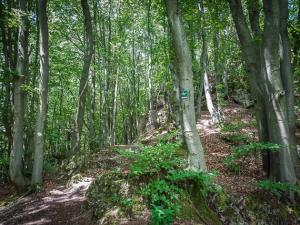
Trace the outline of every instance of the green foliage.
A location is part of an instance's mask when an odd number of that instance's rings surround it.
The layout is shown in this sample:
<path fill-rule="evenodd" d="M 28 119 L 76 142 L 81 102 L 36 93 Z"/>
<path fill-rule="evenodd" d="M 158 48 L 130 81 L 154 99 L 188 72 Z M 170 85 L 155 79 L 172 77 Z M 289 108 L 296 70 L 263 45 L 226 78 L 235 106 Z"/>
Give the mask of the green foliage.
<path fill-rule="evenodd" d="M 220 127 L 222 133 L 223 132 L 237 132 L 241 129 L 247 127 L 256 126 L 256 122 L 255 121 L 251 121 L 246 123 L 242 121 L 238 120 L 240 121 L 235 122 L 237 123 L 231 124 L 227 124 L 223 127 Z"/>
<path fill-rule="evenodd" d="M 9 164 L 10 159 L 9 158 L 6 154 L 5 156 L 1 157 L 0 160 L 0 166 L 8 166 Z"/>
<path fill-rule="evenodd" d="M 223 135 L 222 134 L 221 139 L 227 142 L 231 142 L 235 143 L 241 141 L 248 141 L 252 138 L 251 135 L 241 134 L 232 134 L 228 135 Z"/>
<path fill-rule="evenodd" d="M 170 143 L 165 143 L 159 142 L 155 147 L 149 146 L 145 146 L 141 145 L 141 150 L 135 150 L 133 153 L 129 150 L 120 153 L 126 157 L 135 159 L 135 163 L 130 165 L 132 173 L 137 174 L 141 174 L 147 171 L 160 171 L 161 169 L 180 168 L 184 168 L 186 165 L 186 161 L 175 157 L 177 148 L 179 147 L 178 144 Z"/>
<path fill-rule="evenodd" d="M 173 215 L 174 211 L 169 209 L 165 209 L 161 206 L 157 206 L 153 204 L 150 205 L 154 208 L 150 210 L 149 210 L 152 214 L 150 218 L 151 220 L 151 225 L 170 225 L 170 224 L 173 220 Z"/>
<path fill-rule="evenodd" d="M 223 127 L 221 127 L 221 132 L 235 132 L 239 130 L 240 128 L 239 129 L 239 124 L 228 124 Z"/>
<path fill-rule="evenodd" d="M 54 172 L 58 169 L 57 168 L 56 166 L 51 164 L 52 163 L 45 161 L 47 162 L 44 162 L 43 166 L 43 170 L 47 172 Z"/>
<path fill-rule="evenodd" d="M 115 193 L 113 197 L 113 201 L 116 203 L 121 203 L 125 205 L 126 206 L 131 206 L 132 204 L 132 199 L 130 198 L 124 199 L 124 200 L 119 196 Z"/>
<path fill-rule="evenodd" d="M 134 164 L 130 165 L 132 174 L 142 174 L 151 171 L 158 173 L 159 177 L 155 180 L 151 180 L 145 187 L 140 190 L 141 194 L 149 197 L 153 209 L 151 210 L 152 214 L 151 220 L 153 224 L 169 224 L 173 219 L 172 214 L 180 212 L 180 204 L 179 200 L 180 196 L 184 194 L 183 184 L 187 182 L 192 181 L 199 183 L 202 188 L 199 191 L 204 195 L 208 192 L 221 191 L 221 187 L 211 181 L 217 174 L 216 170 L 210 173 L 198 172 L 188 170 L 184 170 L 187 165 L 185 160 L 176 157 L 176 152 L 179 147 L 177 143 L 164 143 L 160 141 L 155 147 L 149 146 L 141 146 L 141 150 L 120 152 L 122 155 L 134 159 Z M 122 201 L 116 197 L 115 197 L 116 201 Z"/>
<path fill-rule="evenodd" d="M 8 169 L 10 160 L 8 155 L 3 155 L 0 159 L 0 181 L 6 181 L 8 178 Z"/>
<path fill-rule="evenodd" d="M 255 182 L 255 185 L 258 187 L 263 188 L 269 191 L 274 194 L 278 197 L 281 197 L 281 195 L 284 191 L 289 190 L 294 191 L 298 191 L 299 189 L 300 188 L 296 185 L 290 184 L 290 183 L 272 182 L 269 180 L 264 180 L 266 181 L 259 182 Z"/>
<path fill-rule="evenodd" d="M 229 164 L 229 169 L 231 169 L 234 173 L 240 171 L 240 170 L 243 165 L 243 163 L 239 161 L 238 163 L 237 160 L 239 160 L 245 157 L 255 156 L 259 155 L 259 151 L 262 150 L 270 150 L 274 152 L 276 152 L 280 151 L 280 147 L 278 144 L 270 143 L 264 143 L 258 142 L 256 143 L 248 143 L 250 144 L 234 147 L 233 146 L 230 150 L 235 153 L 233 155 L 229 155 L 224 158 L 222 162 L 224 164 Z"/>
<path fill-rule="evenodd" d="M 180 206 L 178 200 L 180 195 L 183 194 L 183 189 L 182 189 L 171 183 L 167 180 L 158 180 L 160 179 L 152 181 L 146 185 L 146 187 L 141 190 L 141 194 L 146 195 L 144 196 L 149 196 L 151 200 L 151 203 L 154 204 L 165 206 L 169 209 L 170 209 L 176 212 L 176 213 L 180 211 Z"/>

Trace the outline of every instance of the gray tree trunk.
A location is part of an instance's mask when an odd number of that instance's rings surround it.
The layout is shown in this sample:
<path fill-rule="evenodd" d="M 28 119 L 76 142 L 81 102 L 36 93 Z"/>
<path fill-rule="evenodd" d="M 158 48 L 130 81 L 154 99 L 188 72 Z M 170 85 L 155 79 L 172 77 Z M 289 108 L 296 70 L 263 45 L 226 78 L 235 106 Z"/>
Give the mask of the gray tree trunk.
<path fill-rule="evenodd" d="M 23 152 L 23 128 L 25 109 L 24 94 L 22 90 L 22 86 L 24 82 L 24 75 L 25 77 L 27 62 L 26 64 L 28 41 L 26 35 L 25 36 L 26 30 L 27 16 L 22 15 L 21 18 L 18 37 L 18 47 L 17 64 L 16 69 L 18 74 L 14 75 L 14 114 L 13 137 L 13 144 L 11 153 L 10 158 L 10 177 L 12 182 L 16 188 L 18 192 L 22 192 L 26 187 L 29 183 L 29 180 L 24 176 L 22 172 L 23 166 L 22 160 Z M 26 13 L 27 9 L 26 4 L 26 0 L 20 0 L 19 4 L 19 8 L 21 13 Z"/>
<path fill-rule="evenodd" d="M 291 157 L 291 145 L 289 137 L 290 135 L 289 131 L 287 107 L 286 102 L 286 94 L 283 88 L 280 73 L 280 67 L 278 58 L 279 46 L 280 22 L 280 18 L 279 1 L 275 0 L 263 0 L 263 6 L 265 18 L 264 21 L 264 36 L 262 44 L 262 56 L 264 61 L 263 68 L 265 77 L 264 78 L 264 83 L 267 95 L 266 96 L 267 110 L 268 114 L 269 134 L 270 142 L 278 144 L 281 146 L 279 153 L 270 152 L 270 177 L 271 181 L 277 181 L 295 184 L 296 180 L 293 164 Z"/>
<path fill-rule="evenodd" d="M 204 13 L 204 11 L 203 0 L 200 0 L 198 3 L 198 7 L 200 19 L 201 32 L 200 35 L 202 39 L 202 51 L 200 57 L 200 76 L 198 90 L 197 108 L 196 111 L 196 123 L 198 119 L 199 117 L 200 119 L 201 111 L 202 99 L 202 95 L 204 87 L 204 75 L 206 70 L 207 58 L 207 47 L 206 36 L 204 20 L 205 20 Z"/>
<path fill-rule="evenodd" d="M 260 142 L 270 142 L 280 145 L 280 151 L 276 152 L 268 151 L 267 154 L 263 154 L 264 171 L 270 174 L 270 180 L 290 183 L 295 185 L 296 179 L 292 157 L 292 151 L 290 139 L 288 112 L 286 102 L 286 94 L 283 85 L 278 56 L 279 48 L 280 20 L 280 12 L 279 1 L 275 0 L 263 0 L 264 18 L 264 30 L 262 44 L 258 41 L 256 43 L 252 40 L 243 12 L 242 6 L 240 0 L 231 0 L 230 5 L 231 11 L 239 37 L 245 61 L 245 68 L 248 75 L 254 100 L 259 133 Z M 260 38 L 260 29 L 258 23 L 258 0 L 252 6 L 252 12 L 249 14 L 252 28 L 255 38 Z M 293 197 L 293 194 L 289 192 L 290 197 Z M 290 91 L 290 87 L 285 87 Z"/>
<path fill-rule="evenodd" d="M 184 139 L 182 125 L 182 117 L 180 96 L 179 76 L 178 71 L 177 65 L 178 65 L 176 58 L 174 58 L 173 61 L 172 65 L 170 67 L 171 74 L 172 76 L 173 92 L 173 96 L 174 100 L 172 110 L 175 117 L 175 125 L 178 132 L 177 139 L 178 143 L 182 144 L 184 143 Z"/>
<path fill-rule="evenodd" d="M 148 17 L 147 26 L 149 42 L 150 50 L 149 48 L 148 65 L 148 73 L 147 71 L 148 79 L 148 89 L 149 107 L 149 113 L 151 117 L 151 121 L 154 125 L 155 128 L 158 128 L 159 126 L 154 110 L 153 102 L 152 89 L 152 49 L 152 41 L 150 27 L 150 16 L 151 4 L 151 0 L 149 0 L 148 5 Z"/>
<path fill-rule="evenodd" d="M 41 184 L 42 182 L 43 161 L 44 149 L 44 136 L 46 117 L 47 112 L 48 96 L 49 71 L 49 47 L 48 43 L 49 35 L 48 29 L 47 6 L 47 0 L 38 0 L 38 11 L 40 30 L 40 66 L 39 89 L 39 102 L 37 115 L 36 120 L 36 124 L 34 136 L 34 156 L 33 169 L 31 181 L 31 185 L 37 184 Z"/>
<path fill-rule="evenodd" d="M 290 41 L 288 36 L 287 25 L 288 15 L 289 17 L 288 10 L 288 0 L 279 0 L 280 16 L 280 71 L 281 79 L 283 87 L 285 93 L 285 97 L 287 110 L 288 123 L 289 135 L 289 140 L 290 146 L 295 146 L 291 150 L 292 158 L 296 174 L 298 179 L 300 179 L 300 161 L 297 150 L 296 145 L 296 139 L 295 132 L 296 134 L 295 123 L 294 101 L 295 102 L 294 92 L 293 75 L 291 61 L 291 50 Z"/>
<path fill-rule="evenodd" d="M 192 66 L 191 55 L 186 38 L 186 35 L 184 29 L 180 10 L 178 6 L 178 0 L 165 0 L 169 24 L 173 40 L 173 45 L 178 64 L 179 74 L 179 83 L 181 95 L 181 103 L 183 130 L 186 143 L 188 148 L 189 162 L 189 169 L 196 171 L 207 171 L 206 163 L 204 156 L 204 151 L 200 139 L 196 126 L 195 118 L 194 101 L 193 79 Z"/>
<path fill-rule="evenodd" d="M 264 100 L 264 96 L 265 94 L 263 90 L 261 74 L 260 46 L 255 46 L 248 27 L 243 11 L 241 0 L 229 0 L 230 9 L 237 32 L 239 40 L 240 41 L 243 54 L 243 57 L 245 61 L 245 71 L 249 79 L 250 86 L 253 99 L 259 138 L 259 142 L 269 142 L 267 112 L 266 106 Z M 269 158 L 269 151 L 265 151 L 262 153 L 263 159 L 263 170 L 267 175 L 270 171 Z"/>
<path fill-rule="evenodd" d="M 214 73 L 216 90 L 217 100 L 217 108 L 218 106 L 217 115 L 218 123 L 222 124 L 224 122 L 225 118 L 222 105 L 224 100 L 222 93 L 223 88 L 220 88 L 221 82 L 221 78 L 219 66 L 219 47 L 220 49 L 219 42 L 219 30 L 215 31 L 213 40 L 214 46 Z M 218 17 L 218 13 L 216 13 L 216 17 Z"/>
<path fill-rule="evenodd" d="M 91 17 L 87 0 L 81 0 L 81 3 L 84 16 L 85 34 L 85 42 L 84 59 L 84 63 L 81 77 L 80 82 L 78 99 L 78 103 L 76 117 L 74 123 L 74 129 L 72 134 L 71 147 L 71 153 L 79 152 L 80 148 L 80 142 L 84 119 L 85 106 L 86 100 L 86 95 L 88 88 L 88 80 L 91 61 L 93 53 L 93 33 L 91 21 Z"/>

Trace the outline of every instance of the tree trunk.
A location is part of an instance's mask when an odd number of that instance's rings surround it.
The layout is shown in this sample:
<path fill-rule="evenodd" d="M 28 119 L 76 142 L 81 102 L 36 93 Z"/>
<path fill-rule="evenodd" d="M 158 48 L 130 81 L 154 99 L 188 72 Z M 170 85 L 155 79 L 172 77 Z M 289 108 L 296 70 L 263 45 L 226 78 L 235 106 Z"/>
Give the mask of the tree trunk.
<path fill-rule="evenodd" d="M 85 42 L 84 59 L 84 63 L 81 77 L 80 82 L 78 99 L 78 103 L 76 117 L 74 123 L 74 129 L 72 134 L 71 147 L 71 153 L 79 152 L 80 148 L 80 142 L 84 119 L 84 115 L 86 99 L 86 95 L 88 88 L 88 80 L 91 61 L 93 53 L 93 35 L 91 19 L 89 8 L 87 0 L 81 0 L 81 3 L 84 16 L 85 34 Z"/>
<path fill-rule="evenodd" d="M 280 151 L 277 153 L 271 152 L 270 157 L 270 177 L 271 181 L 284 182 L 295 184 L 296 180 L 293 164 L 291 157 L 291 145 L 289 137 L 290 136 L 289 131 L 286 101 L 286 94 L 283 88 L 280 73 L 280 67 L 278 58 L 279 46 L 280 22 L 280 13 L 278 1 L 272 0 L 263 0 L 263 6 L 265 18 L 264 23 L 264 36 L 262 44 L 262 55 L 264 62 L 263 66 L 265 82 L 264 82 L 267 95 L 265 101 L 267 105 L 270 143 L 275 143 L 280 145 Z"/>
<path fill-rule="evenodd" d="M 214 36 L 213 40 L 214 46 L 214 70 L 215 84 L 217 99 L 217 106 L 218 108 L 217 113 L 218 123 L 222 124 L 224 122 L 225 118 L 222 105 L 224 101 L 224 95 L 221 93 L 223 89 L 221 86 L 221 78 L 219 66 L 219 47 L 220 49 L 219 42 L 219 32 L 218 30 L 214 32 Z M 218 13 L 216 13 L 216 17 L 218 18 Z"/>
<path fill-rule="evenodd" d="M 175 55 L 177 59 L 179 72 L 179 83 L 181 95 L 181 104 L 183 129 L 184 135 L 188 149 L 189 153 L 189 169 L 196 171 L 207 171 L 206 163 L 204 156 L 204 151 L 200 139 L 196 126 L 195 120 L 194 99 L 193 80 L 192 65 L 191 56 L 186 38 L 186 35 L 184 29 L 180 10 L 178 6 L 178 0 L 165 0 L 169 24 L 173 40 L 173 44 Z"/>
<path fill-rule="evenodd" d="M 178 132 L 177 139 L 178 143 L 182 144 L 184 143 L 184 139 L 182 125 L 182 117 L 180 97 L 180 92 L 178 68 L 177 67 L 178 63 L 175 57 L 171 66 L 170 67 L 171 72 L 172 76 L 173 92 L 174 103 L 173 104 L 172 110 L 175 117 L 175 126 Z"/>
<path fill-rule="evenodd" d="M 198 117 L 199 119 L 201 114 L 202 98 L 202 95 L 204 87 L 204 75 L 206 70 L 207 58 L 207 48 L 206 35 L 204 23 L 205 18 L 204 15 L 204 11 L 203 0 L 200 0 L 198 3 L 198 7 L 200 18 L 201 27 L 201 31 L 200 35 L 202 39 L 202 51 L 200 57 L 200 75 L 199 80 L 197 105 L 196 116 L 196 122 L 198 121 Z"/>
<path fill-rule="evenodd" d="M 291 144 L 289 129 L 289 122 L 286 100 L 286 95 L 285 90 L 282 84 L 282 78 L 278 59 L 279 47 L 279 43 L 280 23 L 284 18 L 280 18 L 280 12 L 279 1 L 275 0 L 263 0 L 264 18 L 264 30 L 262 44 L 258 41 L 255 44 L 251 37 L 243 12 L 240 0 L 231 0 L 230 7 L 242 47 L 243 54 L 245 59 L 245 68 L 248 75 L 254 100 L 260 140 L 262 142 L 271 142 L 280 146 L 280 152 L 269 151 L 263 155 L 264 172 L 270 173 L 270 180 L 290 183 L 295 185 L 296 179 L 292 158 L 292 149 L 295 150 Z M 255 38 L 259 38 L 260 32 L 258 21 L 258 3 L 256 0 L 255 4 L 251 5 L 253 11 L 249 14 L 251 22 L 251 26 Z M 292 90 L 287 81 L 287 90 Z M 294 193 L 287 192 L 291 198 Z"/>
<path fill-rule="evenodd" d="M 22 86 L 24 82 L 24 78 L 26 70 L 27 62 L 26 64 L 28 41 L 26 35 L 25 36 L 26 30 L 27 16 L 22 15 L 21 18 L 21 22 L 19 30 L 18 39 L 18 47 L 17 64 L 16 69 L 18 74 L 14 74 L 14 114 L 13 137 L 13 145 L 10 157 L 10 177 L 12 182 L 16 188 L 18 192 L 22 192 L 26 187 L 29 183 L 29 180 L 23 175 L 22 171 L 23 165 L 22 161 L 23 151 L 23 127 L 25 110 L 24 105 L 24 94 L 22 90 Z M 19 4 L 21 4 L 19 8 L 21 13 L 26 13 L 26 0 L 20 0 Z"/>
<path fill-rule="evenodd" d="M 49 35 L 48 29 L 47 6 L 47 0 L 38 0 L 38 11 L 40 30 L 40 66 L 39 89 L 39 99 L 38 110 L 36 120 L 36 124 L 34 138 L 34 154 L 33 171 L 31 180 L 31 184 L 33 185 L 42 183 L 43 160 L 44 150 L 44 145 L 45 141 L 44 136 L 45 127 L 47 110 L 48 98 L 49 69 L 49 47 L 48 43 Z"/>
<path fill-rule="evenodd" d="M 11 61 L 10 55 L 12 51 L 11 47 L 9 44 L 11 41 L 11 35 L 10 28 L 5 28 L 7 27 L 6 26 L 4 22 L 6 20 L 5 15 L 5 11 L 4 13 L 5 8 L 1 0 L 0 5 L 0 25 L 2 41 L 4 58 L 4 66 L 5 64 L 4 73 L 4 79 L 7 80 L 5 84 L 5 98 L 2 109 L 2 122 L 5 128 L 5 134 L 8 140 L 9 145 L 8 149 L 10 149 L 13 143 L 12 130 L 11 131 L 12 123 L 12 116 L 11 97 L 10 99 L 11 93 L 11 85 L 9 81 L 10 80 L 10 76 L 11 74 L 7 71 L 12 70 L 10 71 L 16 70 L 10 66 L 13 64 L 9 62 Z M 7 33 L 6 31 L 8 29 Z"/>
<path fill-rule="evenodd" d="M 116 126 L 117 110 L 118 93 L 119 76 L 120 65 L 117 66 L 119 66 L 117 70 L 115 85 L 114 91 L 113 108 L 112 124 L 111 135 L 111 145 L 115 145 L 116 141 Z"/>
<path fill-rule="evenodd" d="M 249 79 L 250 86 L 253 99 L 259 138 L 259 142 L 269 142 L 267 112 L 266 106 L 264 100 L 264 95 L 265 95 L 262 84 L 261 71 L 260 46 L 255 46 L 250 33 L 246 19 L 244 15 L 242 5 L 240 0 L 228 0 L 230 5 L 230 9 L 235 25 L 243 54 L 243 57 L 245 61 L 245 71 Z M 265 149 L 262 153 L 263 159 L 263 170 L 267 175 L 270 171 L 269 160 L 269 151 Z"/>
<path fill-rule="evenodd" d="M 152 87 L 152 42 L 150 28 L 150 14 L 151 4 L 151 0 L 149 0 L 148 5 L 148 17 L 147 26 L 149 42 L 150 50 L 149 48 L 148 65 L 148 73 L 147 71 L 148 77 L 148 89 L 149 107 L 149 113 L 151 117 L 151 121 L 154 125 L 154 126 L 156 130 L 159 126 L 155 115 L 153 104 Z"/>
<path fill-rule="evenodd" d="M 290 146 L 295 147 L 291 151 L 292 156 L 290 157 L 292 158 L 296 174 L 300 180 L 300 161 L 297 150 L 296 145 L 296 139 L 295 132 L 296 134 L 295 123 L 294 101 L 295 102 L 294 92 L 293 75 L 291 61 L 291 50 L 290 41 L 288 35 L 287 27 L 288 13 L 288 0 L 279 0 L 280 16 L 280 71 L 281 79 L 283 87 L 285 93 L 285 97 L 287 110 L 288 123 L 289 135 L 289 139 Z"/>

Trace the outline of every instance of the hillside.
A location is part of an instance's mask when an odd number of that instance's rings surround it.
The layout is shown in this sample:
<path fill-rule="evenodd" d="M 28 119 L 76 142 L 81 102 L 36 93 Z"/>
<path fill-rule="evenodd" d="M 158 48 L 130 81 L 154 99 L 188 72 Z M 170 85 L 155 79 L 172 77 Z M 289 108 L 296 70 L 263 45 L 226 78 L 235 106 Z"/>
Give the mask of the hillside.
<path fill-rule="evenodd" d="M 116 156 L 112 154 L 109 149 L 104 149 L 93 154 L 89 164 L 97 163 L 97 167 L 90 166 L 88 170 L 80 172 L 80 176 L 73 177 L 73 181 L 68 183 L 66 172 L 62 169 L 61 165 L 57 165 L 59 169 L 55 172 L 47 172 L 45 178 L 45 185 L 40 191 L 33 193 L 29 193 L 25 196 L 19 196 L 17 199 L 0 206 L 0 224 L 6 225 L 15 224 L 23 225 L 36 224 L 78 224 L 87 225 L 97 223 L 92 217 L 92 209 L 86 209 L 85 198 L 86 191 L 91 182 L 99 175 L 117 169 L 124 173 L 129 171 L 130 160 L 120 162 L 116 160 Z M 256 131 L 252 110 L 244 108 L 230 101 L 225 108 L 226 126 L 221 129 L 211 124 L 209 113 L 203 110 L 202 115 L 197 124 L 202 143 L 204 148 L 209 172 L 215 170 L 220 172 L 215 181 L 224 189 L 227 194 L 235 196 L 238 200 L 236 206 L 246 205 L 245 200 L 250 195 L 261 194 L 272 200 L 272 202 L 279 204 L 279 199 L 273 194 L 255 186 L 255 182 L 267 179 L 261 171 L 261 161 L 258 154 L 254 154 L 249 157 L 242 157 L 237 164 L 231 166 L 225 165 L 222 162 L 227 155 L 234 154 L 230 150 L 231 147 L 244 145 L 248 143 L 257 141 L 257 129 Z M 12 186 L 8 184 L 1 184 L 0 189 L 0 203 L 15 193 Z M 145 215 L 146 220 L 136 220 L 129 218 L 123 218 L 109 224 L 149 224 L 149 215 Z M 223 224 L 231 224 L 229 219 L 225 215 L 215 212 Z M 195 224 L 189 221 L 175 221 L 171 224 Z M 289 224 L 296 224 L 295 219 L 291 212 L 291 219 Z M 116 148 L 126 149 L 133 146 L 113 146 Z M 211 209 L 216 211 L 215 206 L 210 204 Z M 294 206 L 299 208 L 299 204 L 294 202 Z M 299 133 L 297 133 L 298 141 L 300 145 Z M 251 220 L 245 217 L 245 221 L 249 220 L 249 225 Z M 209 224 L 204 221 L 204 224 Z"/>

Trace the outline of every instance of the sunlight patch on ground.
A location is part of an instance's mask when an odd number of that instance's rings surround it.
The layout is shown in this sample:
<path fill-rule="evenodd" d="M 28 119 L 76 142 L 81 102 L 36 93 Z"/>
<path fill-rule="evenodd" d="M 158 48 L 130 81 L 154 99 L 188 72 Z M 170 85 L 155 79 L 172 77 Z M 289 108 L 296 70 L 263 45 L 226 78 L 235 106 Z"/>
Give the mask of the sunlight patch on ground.
<path fill-rule="evenodd" d="M 50 224 L 48 223 L 52 221 L 50 220 L 46 220 L 48 219 L 40 218 L 42 219 L 38 220 L 26 223 L 26 225 L 30 225 L 43 224 Z"/>
<path fill-rule="evenodd" d="M 205 131 L 206 134 L 211 134 L 218 133 L 220 132 L 219 128 L 216 128 L 216 127 L 213 123 L 211 119 L 206 119 L 208 120 L 201 119 L 196 125 L 198 132 L 199 130 L 202 131 L 200 132 Z"/>

